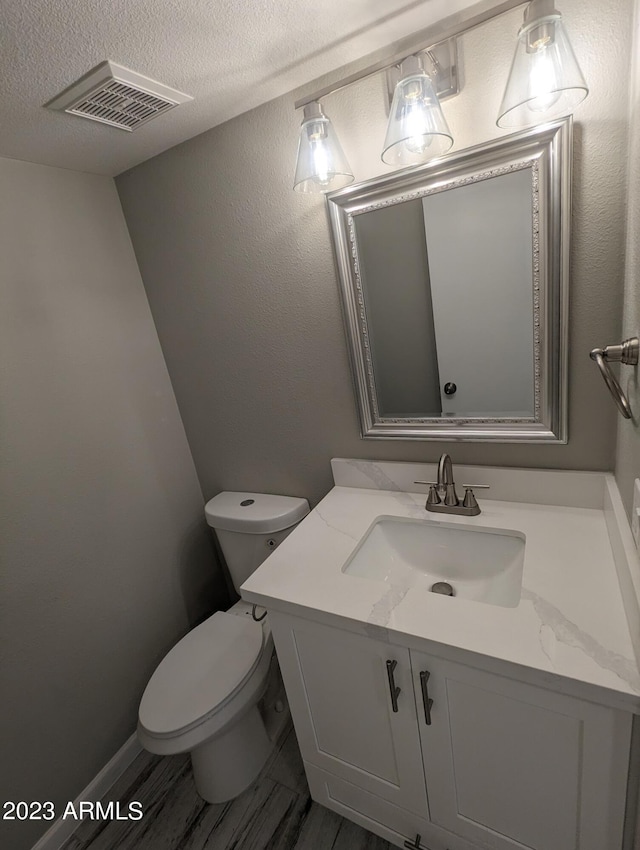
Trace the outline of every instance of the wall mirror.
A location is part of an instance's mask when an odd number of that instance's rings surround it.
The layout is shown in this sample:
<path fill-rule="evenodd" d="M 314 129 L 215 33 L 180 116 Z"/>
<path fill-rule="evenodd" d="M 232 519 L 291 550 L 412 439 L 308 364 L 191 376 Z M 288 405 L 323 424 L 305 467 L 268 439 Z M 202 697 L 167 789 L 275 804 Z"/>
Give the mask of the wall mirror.
<path fill-rule="evenodd" d="M 568 252 L 570 227 L 572 122 L 568 118 L 449 155 L 419 168 L 411 168 L 329 193 L 327 199 L 362 433 L 365 438 L 523 442 L 566 442 Z"/>

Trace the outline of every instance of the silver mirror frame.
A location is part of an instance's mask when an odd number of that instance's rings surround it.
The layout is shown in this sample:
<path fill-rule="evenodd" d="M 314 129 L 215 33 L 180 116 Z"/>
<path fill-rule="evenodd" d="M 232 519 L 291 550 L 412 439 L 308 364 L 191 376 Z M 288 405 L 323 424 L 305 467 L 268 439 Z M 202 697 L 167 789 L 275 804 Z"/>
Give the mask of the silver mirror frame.
<path fill-rule="evenodd" d="M 349 186 L 326 195 L 352 370 L 363 438 L 456 441 L 488 441 L 510 443 L 567 443 L 568 294 L 571 197 L 572 121 L 570 117 L 458 152 L 426 164 Z M 525 168 L 531 169 L 534 327 L 535 412 L 531 418 L 392 418 L 379 415 L 354 221 L 359 214 Z"/>

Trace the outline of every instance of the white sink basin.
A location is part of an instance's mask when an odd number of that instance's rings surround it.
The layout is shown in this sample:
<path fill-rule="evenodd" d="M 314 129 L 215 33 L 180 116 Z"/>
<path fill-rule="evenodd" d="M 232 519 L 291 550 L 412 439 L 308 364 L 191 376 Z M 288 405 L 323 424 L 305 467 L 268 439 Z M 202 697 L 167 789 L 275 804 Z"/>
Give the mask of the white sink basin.
<path fill-rule="evenodd" d="M 429 589 L 437 582 L 446 582 L 452 585 L 455 597 L 507 607 L 516 607 L 520 601 L 524 558 L 525 536 L 518 531 L 471 526 L 428 520 L 414 520 L 380 515 L 373 523 L 343 568 L 343 572 L 353 576 L 380 580 L 407 588 L 422 587 Z"/>

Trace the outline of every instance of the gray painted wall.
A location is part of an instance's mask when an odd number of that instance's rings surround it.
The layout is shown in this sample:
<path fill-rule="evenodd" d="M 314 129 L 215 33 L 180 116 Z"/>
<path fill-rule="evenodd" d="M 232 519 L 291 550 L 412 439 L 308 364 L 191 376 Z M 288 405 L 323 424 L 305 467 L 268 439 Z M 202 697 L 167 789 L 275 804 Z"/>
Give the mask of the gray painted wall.
<path fill-rule="evenodd" d="M 0 253 L 2 257 L 0 328 L 1 540 L 0 649 L 3 800 L 52 800 L 58 808 L 76 797 L 135 729 L 138 702 L 153 667 L 193 621 L 225 597 L 202 512 L 204 502 L 112 179 L 0 159 Z M 0 844 L 13 850 L 29 848 L 48 823 L 3 823 Z"/>
<path fill-rule="evenodd" d="M 421 200 L 414 200 L 375 210 L 353 217 L 359 248 L 359 259 L 379 409 L 382 416 L 439 416 L 442 411 L 427 248 Z"/>
<path fill-rule="evenodd" d="M 634 31 L 634 64 L 632 72 L 632 88 L 630 104 L 631 119 L 629 137 L 628 184 L 628 206 L 624 305 L 622 338 L 640 335 L 640 55 L 640 0 L 635 1 L 636 16 Z M 633 413 L 633 420 L 628 420 L 618 417 L 617 449 L 615 466 L 616 478 L 627 512 L 631 515 L 634 479 L 640 478 L 640 385 L 639 381 L 640 367 L 634 369 L 628 366 L 620 366 L 620 382 L 629 399 Z"/>
<path fill-rule="evenodd" d="M 463 463 L 594 469 L 613 469 L 616 417 L 588 351 L 620 334 L 623 272 L 626 134 L 632 0 L 610 0 L 602 3 L 566 0 L 561 8 L 592 91 L 576 113 L 571 294 L 569 445 L 537 446 L 360 440 L 323 197 L 297 195 L 291 188 L 300 115 L 292 107 L 297 93 L 274 101 L 168 151 L 117 178 L 118 188 L 205 497 L 222 489 L 249 488 L 319 498 L 331 487 L 329 459 L 336 456 L 434 461 L 445 447 Z M 458 148 L 504 135 L 494 124 L 523 11 L 515 10 L 464 36 L 460 41 L 465 81 L 463 93 L 443 106 Z M 378 159 L 385 126 L 384 80 L 375 76 L 325 100 L 357 179 L 365 179 L 388 170 Z"/>

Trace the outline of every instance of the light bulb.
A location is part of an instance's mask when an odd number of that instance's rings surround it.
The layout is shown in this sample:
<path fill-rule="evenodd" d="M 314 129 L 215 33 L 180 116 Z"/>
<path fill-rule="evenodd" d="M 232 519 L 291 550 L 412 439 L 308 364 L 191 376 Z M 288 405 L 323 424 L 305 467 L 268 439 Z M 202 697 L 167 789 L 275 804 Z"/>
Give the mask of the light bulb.
<path fill-rule="evenodd" d="M 404 127 L 407 137 L 404 141 L 404 146 L 411 154 L 423 154 L 430 146 L 433 138 L 429 130 L 427 119 L 428 109 L 432 105 L 424 94 L 422 80 L 414 78 L 402 83 L 402 108 L 404 115 Z"/>
<path fill-rule="evenodd" d="M 323 111 L 319 102 L 315 101 L 304 106 L 304 116 L 300 132 L 294 182 L 294 190 L 305 193 L 317 193 L 344 186 L 353 181 L 353 174 L 345 157 L 330 121 Z"/>
<path fill-rule="evenodd" d="M 432 79 L 425 73 L 422 58 L 416 55 L 407 58 L 400 64 L 400 80 L 395 87 L 382 154 L 382 161 L 390 165 L 401 166 L 416 165 L 442 155 L 451 145 L 453 140 L 436 95 Z"/>
<path fill-rule="evenodd" d="M 588 89 L 563 25 L 562 16 L 555 8 L 553 0 L 531 0 L 526 9 L 523 24 L 518 33 L 518 39 L 509 76 L 497 118 L 498 127 L 517 128 L 535 125 L 543 120 L 550 120 L 570 113 L 588 94 Z"/>
<path fill-rule="evenodd" d="M 407 148 L 415 152 L 420 152 L 423 132 L 424 132 L 423 121 L 421 117 L 421 101 L 420 97 L 421 89 L 418 81 L 413 79 L 400 83 L 402 92 L 401 97 L 400 109 L 403 115 L 404 127 L 407 137 L 404 143 Z"/>
<path fill-rule="evenodd" d="M 551 108 L 561 97 L 560 75 L 556 60 L 557 56 L 552 44 L 546 43 L 537 48 L 532 56 L 529 78 L 529 99 L 527 103 L 528 108 L 534 112 L 544 112 Z"/>
<path fill-rule="evenodd" d="M 319 123 L 310 125 L 308 135 L 311 153 L 314 169 L 313 179 L 321 186 L 326 186 L 330 183 L 329 170 L 329 155 L 327 150 L 326 141 L 327 135 L 322 124 Z"/>
<path fill-rule="evenodd" d="M 406 148 L 413 153 L 420 154 L 426 152 L 432 141 L 432 136 L 427 134 L 422 110 L 416 103 L 413 108 L 409 108 L 406 113 L 405 122 L 406 131 L 408 135 L 404 143 Z"/>

